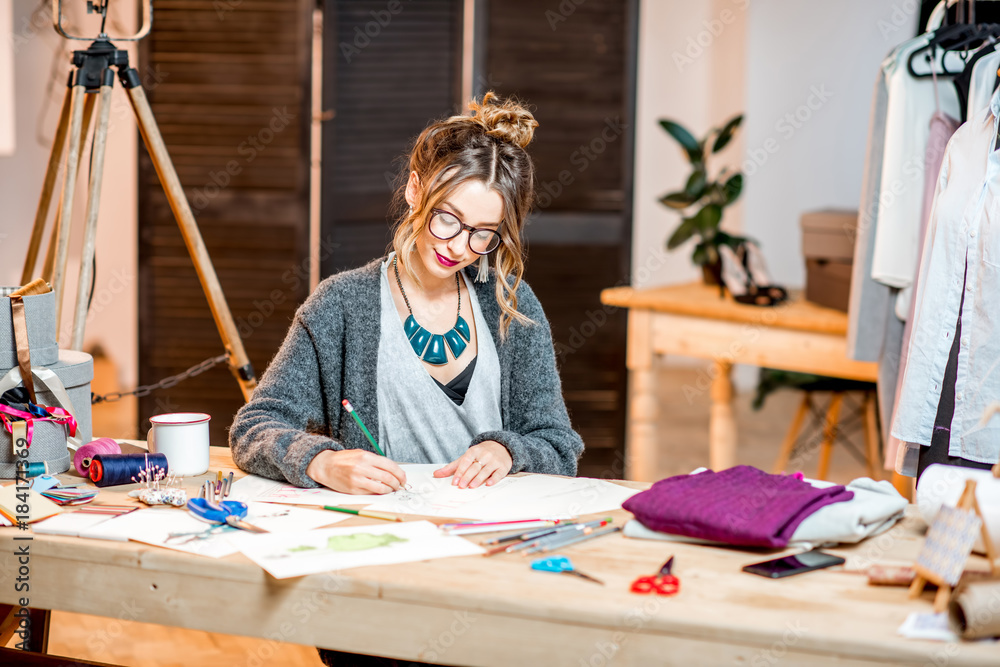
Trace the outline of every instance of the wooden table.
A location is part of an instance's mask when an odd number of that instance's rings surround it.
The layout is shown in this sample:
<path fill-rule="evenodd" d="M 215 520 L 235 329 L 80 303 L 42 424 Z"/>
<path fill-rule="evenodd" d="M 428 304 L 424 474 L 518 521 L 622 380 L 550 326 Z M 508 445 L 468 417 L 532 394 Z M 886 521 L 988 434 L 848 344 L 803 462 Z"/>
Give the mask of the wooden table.
<path fill-rule="evenodd" d="M 41 535 L 30 542 L 31 606 L 275 640 L 273 655 L 259 656 L 261 664 L 280 664 L 281 641 L 451 665 L 749 665 L 923 665 L 945 659 L 949 666 L 1000 664 L 1000 654 L 995 645 L 938 643 L 903 639 L 894 632 L 910 611 L 931 611 L 931 597 L 910 601 L 905 588 L 869 587 L 861 573 L 827 570 L 775 581 L 739 572 L 743 565 L 765 559 L 770 554 L 623 538 L 619 533 L 566 549 L 579 569 L 605 581 L 606 586 L 530 570 L 527 559 L 515 555 L 452 558 L 395 565 L 359 568 L 277 581 L 241 555 L 211 559 L 144 545 Z M 848 558 L 847 570 L 859 570 L 874 562 L 912 563 L 921 543 L 922 521 L 910 517 L 887 534 L 857 546 L 833 551 Z M 682 578 L 682 590 L 676 598 L 659 598 L 630 594 L 627 587 L 636 576 L 655 572 L 670 553 L 676 555 L 674 572 Z M 17 604 L 15 536 L 24 534 L 15 528 L 2 528 L 0 534 L 0 603 Z M 234 470 L 226 448 L 213 448 L 212 469 Z M 102 490 L 101 502 L 119 502 L 113 494 Z M 188 486 L 195 490 L 203 478 L 189 478 Z M 621 509 L 614 513 L 617 522 L 630 516 Z M 975 558 L 975 566 L 985 570 L 984 560 Z"/>
<path fill-rule="evenodd" d="M 677 354 L 709 360 L 712 364 L 693 386 L 685 390 L 696 393 L 709 391 L 712 399 L 710 422 L 710 468 L 720 470 L 736 465 L 737 434 L 732 405 L 731 368 L 738 363 L 872 382 L 877 380 L 877 363 L 848 360 L 846 353 L 847 314 L 815 305 L 793 292 L 790 302 L 771 308 L 738 304 L 728 296 L 720 300 L 718 288 L 696 283 L 639 290 L 627 286 L 603 290 L 602 303 L 628 309 L 627 368 L 631 374 L 626 443 L 626 478 L 649 481 L 655 480 L 658 451 L 656 432 L 657 424 L 656 374 L 653 369 L 655 355 Z"/>

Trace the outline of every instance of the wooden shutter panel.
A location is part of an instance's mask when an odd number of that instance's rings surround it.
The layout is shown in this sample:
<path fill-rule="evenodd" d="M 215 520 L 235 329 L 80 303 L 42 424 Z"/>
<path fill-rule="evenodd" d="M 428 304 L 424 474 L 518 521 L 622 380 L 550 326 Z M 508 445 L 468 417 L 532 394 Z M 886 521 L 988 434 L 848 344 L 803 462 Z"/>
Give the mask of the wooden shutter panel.
<path fill-rule="evenodd" d="M 147 85 L 148 97 L 258 377 L 282 341 L 295 309 L 308 292 L 308 175 L 311 30 L 311 3 L 305 0 L 268 3 L 219 0 L 158 0 L 152 33 L 143 41 L 140 72 L 153 72 L 158 83 Z M 139 244 L 140 382 L 146 385 L 225 351 L 188 254 L 144 146 L 139 159 Z M 212 444 L 225 445 L 233 414 L 244 403 L 238 386 L 225 364 L 140 400 L 140 430 L 145 433 L 150 415 L 174 411 L 197 411 L 212 414 Z"/>
<path fill-rule="evenodd" d="M 460 84 L 462 3 L 458 0 L 425 0 L 402 3 L 397 13 L 390 13 L 391 5 L 382 0 L 342 0 L 325 2 L 324 45 L 324 108 L 334 110 L 333 120 L 324 125 L 323 152 L 322 236 L 334 247 L 321 265 L 323 276 L 360 265 L 384 253 L 391 239 L 389 212 L 397 172 L 405 166 L 400 160 L 429 121 L 455 113 Z"/>

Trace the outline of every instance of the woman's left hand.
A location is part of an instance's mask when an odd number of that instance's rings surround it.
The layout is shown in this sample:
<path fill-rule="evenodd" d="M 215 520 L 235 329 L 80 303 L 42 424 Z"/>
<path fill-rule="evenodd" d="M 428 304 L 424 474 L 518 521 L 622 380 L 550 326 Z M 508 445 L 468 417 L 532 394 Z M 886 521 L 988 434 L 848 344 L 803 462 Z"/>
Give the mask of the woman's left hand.
<path fill-rule="evenodd" d="M 489 486 L 493 485 L 501 480 L 510 472 L 512 465 L 512 457 L 506 448 L 498 442 L 489 440 L 470 447 L 461 457 L 434 472 L 434 477 L 440 478 L 449 476 L 453 476 L 452 484 L 462 488 L 476 488 L 484 483 Z"/>

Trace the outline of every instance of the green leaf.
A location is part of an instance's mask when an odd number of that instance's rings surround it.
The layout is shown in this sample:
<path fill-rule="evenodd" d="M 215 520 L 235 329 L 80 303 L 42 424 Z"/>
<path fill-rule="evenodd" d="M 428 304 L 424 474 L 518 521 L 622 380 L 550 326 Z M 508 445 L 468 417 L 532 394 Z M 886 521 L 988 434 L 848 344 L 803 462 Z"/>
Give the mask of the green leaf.
<path fill-rule="evenodd" d="M 736 174 L 727 180 L 722 189 L 723 205 L 728 205 L 734 202 L 741 194 L 743 186 L 743 174 Z"/>
<path fill-rule="evenodd" d="M 712 153 L 718 153 L 730 142 L 733 137 L 743 118 L 742 114 L 735 117 L 728 122 L 719 133 L 712 148 Z"/>
<path fill-rule="evenodd" d="M 675 249 L 690 239 L 699 230 L 694 220 L 690 218 L 685 218 L 668 240 L 667 249 L 671 250 Z"/>
<path fill-rule="evenodd" d="M 672 192 L 660 198 L 659 202 L 670 208 L 680 210 L 686 208 L 695 202 L 696 198 L 691 198 L 686 192 Z"/>
<path fill-rule="evenodd" d="M 708 204 L 700 210 L 691 218 L 699 232 L 706 236 L 712 236 L 717 229 L 722 217 L 722 207 L 715 204 Z"/>
<path fill-rule="evenodd" d="M 692 164 L 701 163 L 703 156 L 703 152 L 699 143 L 688 130 L 676 122 L 666 119 L 661 119 L 659 122 L 666 132 L 678 142 L 688 155 L 688 159 Z"/>
<path fill-rule="evenodd" d="M 689 178 L 685 186 L 684 191 L 691 200 L 691 204 L 701 198 L 705 193 L 707 182 L 707 175 L 704 169 L 696 169 Z"/>

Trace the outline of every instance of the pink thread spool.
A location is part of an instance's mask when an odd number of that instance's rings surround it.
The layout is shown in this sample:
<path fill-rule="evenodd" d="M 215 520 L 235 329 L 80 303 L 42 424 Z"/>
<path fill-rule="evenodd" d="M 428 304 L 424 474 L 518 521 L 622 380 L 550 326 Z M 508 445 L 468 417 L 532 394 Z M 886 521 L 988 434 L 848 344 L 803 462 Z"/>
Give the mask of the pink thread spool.
<path fill-rule="evenodd" d="M 122 454 L 119 444 L 111 438 L 99 438 L 80 447 L 76 452 L 73 459 L 74 467 L 81 476 L 85 477 L 89 477 L 89 468 L 91 461 L 95 455 L 102 454 Z"/>

